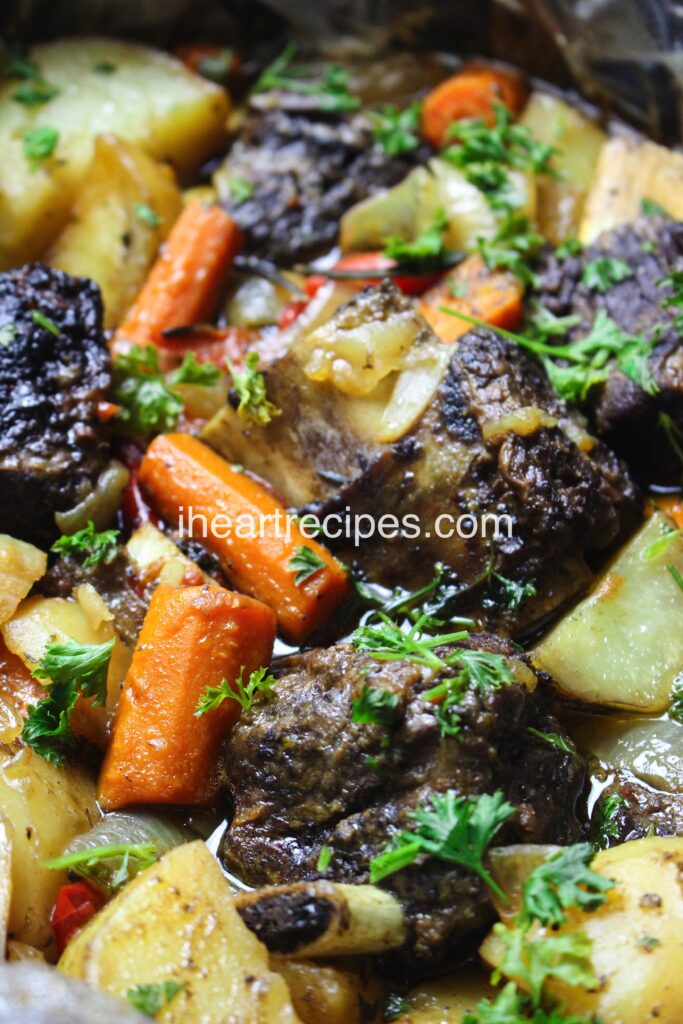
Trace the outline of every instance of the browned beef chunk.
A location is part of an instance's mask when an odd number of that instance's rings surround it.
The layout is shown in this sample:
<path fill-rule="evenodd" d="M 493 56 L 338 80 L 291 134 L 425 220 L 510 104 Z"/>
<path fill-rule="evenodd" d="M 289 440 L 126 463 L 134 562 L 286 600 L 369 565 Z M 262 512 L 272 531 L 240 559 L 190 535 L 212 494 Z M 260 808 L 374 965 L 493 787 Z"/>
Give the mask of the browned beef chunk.
<path fill-rule="evenodd" d="M 581 254 L 561 261 L 550 251 L 540 260 L 539 281 L 532 297 L 556 315 L 578 315 L 581 321 L 570 333 L 570 337 L 581 337 L 588 333 L 598 310 L 603 310 L 627 333 L 651 338 L 657 325 L 663 325 L 648 362 L 655 387 L 650 395 L 614 365 L 605 387 L 595 389 L 589 398 L 590 414 L 596 428 L 618 452 L 622 453 L 641 470 L 651 473 L 653 461 L 663 467 L 665 453 L 671 454 L 665 435 L 657 425 L 660 412 L 668 413 L 683 428 L 683 345 L 679 333 L 672 325 L 673 310 L 663 308 L 662 302 L 671 295 L 671 288 L 658 284 L 673 271 L 683 271 L 683 224 L 661 217 L 643 217 L 636 222 L 605 233 Z M 633 275 L 613 284 L 603 293 L 590 288 L 581 280 L 586 264 L 605 257 L 626 261 Z"/>
<path fill-rule="evenodd" d="M 286 264 L 317 255 L 336 244 L 341 216 L 349 208 L 379 189 L 395 185 L 410 170 L 419 154 L 390 158 L 373 139 L 368 120 L 362 116 L 337 116 L 324 113 L 312 106 L 306 111 L 284 109 L 279 99 L 275 108 L 252 108 L 239 136 L 226 160 L 225 171 L 227 178 L 244 178 L 253 185 L 253 196 L 238 204 L 232 199 L 227 188 L 221 198 L 244 233 L 247 251 Z M 295 103 L 301 107 L 300 96 Z"/>
<path fill-rule="evenodd" d="M 627 775 L 617 775 L 616 781 L 603 791 L 594 811 L 592 819 L 600 833 L 605 845 L 611 846 L 653 834 L 663 836 L 683 836 L 683 794 L 656 790 L 646 784 Z M 610 803 L 616 796 L 617 802 L 610 807 Z"/>
<path fill-rule="evenodd" d="M 500 834 L 500 842 L 569 843 L 580 834 L 575 808 L 584 777 L 583 764 L 527 731 L 562 732 L 562 727 L 544 710 L 542 696 L 517 683 L 481 694 L 467 692 L 457 710 L 461 717 L 458 737 L 441 737 L 434 705 L 421 696 L 436 680 L 414 662 L 376 662 L 346 643 L 290 657 L 282 663 L 274 699 L 245 713 L 228 740 L 226 769 L 235 800 L 234 820 L 223 841 L 221 856 L 226 866 L 253 885 L 315 879 L 321 846 L 327 845 L 333 854 L 325 878 L 342 882 L 367 883 L 370 860 L 383 851 L 397 829 L 412 827 L 411 811 L 428 804 L 430 794 L 452 789 L 465 796 L 502 790 L 517 812 Z M 406 909 L 411 929 L 405 960 L 418 971 L 459 949 L 494 917 L 487 892 L 476 875 L 433 858 L 423 858 L 381 883 L 397 894 Z M 390 690 L 399 700 L 390 728 L 352 721 L 352 704 L 366 685 Z M 519 651 L 511 643 L 481 634 L 475 646 L 520 659 Z M 516 665 L 533 687 L 536 678 L 525 663 Z"/>
<path fill-rule="evenodd" d="M 110 382 L 110 360 L 102 329 L 102 303 L 98 287 L 92 282 L 35 264 L 0 274 L 0 401 L 0 531 L 46 546 L 58 533 L 53 514 L 73 507 L 90 491 L 107 457 L 108 443 L 97 414 L 98 402 L 105 398 Z"/>

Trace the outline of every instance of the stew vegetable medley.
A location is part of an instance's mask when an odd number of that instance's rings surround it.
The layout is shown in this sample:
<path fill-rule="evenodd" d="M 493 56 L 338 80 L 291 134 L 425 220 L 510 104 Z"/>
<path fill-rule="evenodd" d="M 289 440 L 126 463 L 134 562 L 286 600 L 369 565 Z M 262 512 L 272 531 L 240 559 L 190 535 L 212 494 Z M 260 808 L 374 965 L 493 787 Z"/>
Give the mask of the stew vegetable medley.
<path fill-rule="evenodd" d="M 0 90 L 0 920 L 8 960 L 41 960 L 167 1024 L 442 1024 L 679 1024 L 683 1017 L 683 226 L 683 158 L 507 67 L 409 54 L 331 64 L 289 45 L 265 59 L 195 42 L 169 54 L 114 39 L 80 37 L 4 52 Z"/>

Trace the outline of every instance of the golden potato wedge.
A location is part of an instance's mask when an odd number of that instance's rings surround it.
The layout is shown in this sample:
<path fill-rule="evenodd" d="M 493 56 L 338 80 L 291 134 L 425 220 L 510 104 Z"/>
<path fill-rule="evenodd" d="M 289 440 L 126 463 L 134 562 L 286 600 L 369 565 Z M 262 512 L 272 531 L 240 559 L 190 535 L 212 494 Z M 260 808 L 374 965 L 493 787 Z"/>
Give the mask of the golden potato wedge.
<path fill-rule="evenodd" d="M 496 993 L 491 986 L 485 973 L 474 969 L 467 969 L 432 980 L 423 982 L 410 991 L 405 999 L 411 1008 L 399 1017 L 400 1024 L 458 1024 L 465 1013 L 474 1011 L 477 1004 L 483 998 L 495 999 Z"/>
<path fill-rule="evenodd" d="M 9 823 L 9 837 L 12 849 L 11 892 L 9 919 L 9 934 L 11 938 L 38 948 L 50 958 L 54 958 L 56 953 L 49 923 L 49 916 L 59 887 L 66 879 L 65 873 L 46 869 L 43 865 L 45 860 L 58 856 L 75 836 L 90 829 L 100 817 L 93 780 L 80 768 L 74 766 L 54 767 L 15 739 L 12 743 L 4 742 L 0 748 L 0 812 Z"/>
<path fill-rule="evenodd" d="M 25 597 L 35 582 L 43 576 L 47 568 L 47 554 L 29 543 L 4 534 L 0 534 L 0 624 L 12 616 L 21 600 Z"/>
<path fill-rule="evenodd" d="M 54 242 L 44 261 L 73 275 L 90 277 L 100 286 L 104 304 L 104 324 L 106 328 L 115 328 L 126 313 L 140 289 L 157 254 L 159 246 L 166 237 L 181 207 L 180 193 L 171 168 L 152 159 L 139 145 L 108 135 L 97 137 L 92 161 L 79 190 L 67 224 Z"/>
<path fill-rule="evenodd" d="M 633 138 L 612 138 L 604 145 L 599 158 L 593 183 L 587 198 L 579 233 L 582 242 L 589 244 L 602 232 L 633 221 L 640 215 L 642 199 L 649 199 L 659 204 L 675 219 L 683 219 L 683 154 L 648 141 L 643 142 Z"/>
<path fill-rule="evenodd" d="M 29 54 L 47 82 L 60 91 L 52 100 L 38 107 L 27 107 L 11 99 L 18 83 L 9 80 L 0 87 L 0 142 L 4 156 L 0 165 L 0 270 L 40 256 L 65 224 L 93 154 L 95 136 L 110 133 L 139 144 L 157 160 L 169 161 L 181 173 L 193 168 L 216 149 L 224 136 L 229 101 L 223 89 L 193 74 L 182 63 L 167 54 L 132 43 L 112 39 L 78 37 L 36 46 Z M 29 162 L 24 152 L 24 135 L 39 126 L 57 130 L 58 141 L 51 155 L 38 164 Z"/>
<path fill-rule="evenodd" d="M 284 978 L 270 969 L 267 950 L 247 928 L 235 908 L 230 889 L 218 865 L 203 842 L 199 841 L 176 847 L 131 882 L 72 940 L 59 961 L 59 971 L 123 998 L 133 986 L 174 980 L 184 986 L 155 1019 L 165 1024 L 225 1024 L 230 1020 L 261 1024 L 299 1024 Z"/>
<path fill-rule="evenodd" d="M 375 978 L 366 978 L 357 971 L 333 964 L 323 964 L 310 960 L 295 960 L 279 958 L 272 961 L 272 968 L 282 974 L 290 991 L 293 1005 L 303 1024 L 372 1024 L 381 1017 L 384 991 L 384 985 Z"/>
<path fill-rule="evenodd" d="M 681 966 L 683 951 L 683 894 L 681 888 L 681 873 L 683 862 L 683 838 L 653 838 L 633 841 L 598 853 L 592 864 L 593 869 L 615 881 L 616 885 L 601 908 L 591 913 L 570 908 L 567 921 L 555 934 L 585 932 L 592 943 L 591 961 L 593 973 L 599 980 L 599 988 L 592 992 L 553 980 L 547 984 L 545 992 L 550 1001 L 560 1001 L 567 1013 L 622 1024 L 644 1024 L 650 1020 L 659 1024 L 678 1024 L 683 1018 L 683 987 L 681 983 Z M 500 939 L 492 932 L 485 940 L 480 952 L 486 961 L 495 967 L 500 961 Z"/>
<path fill-rule="evenodd" d="M 585 702 L 655 713 L 663 712 L 670 703 L 674 679 L 683 668 L 683 635 L 680 626 L 683 616 L 683 593 L 669 571 L 671 565 L 683 574 L 683 539 L 672 530 L 667 517 L 658 512 L 650 518 L 621 551 L 591 593 L 568 614 L 541 640 L 532 653 L 534 663 L 552 676 L 563 693 L 571 698 Z"/>

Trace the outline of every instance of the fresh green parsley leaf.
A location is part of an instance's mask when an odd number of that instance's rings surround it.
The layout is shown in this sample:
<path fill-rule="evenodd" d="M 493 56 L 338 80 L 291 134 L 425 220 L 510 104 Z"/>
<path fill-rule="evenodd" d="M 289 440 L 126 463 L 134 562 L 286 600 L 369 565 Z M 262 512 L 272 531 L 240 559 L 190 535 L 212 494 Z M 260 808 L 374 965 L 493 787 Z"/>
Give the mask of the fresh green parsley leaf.
<path fill-rule="evenodd" d="M 542 238 L 531 225 L 528 218 L 511 213 L 504 218 L 492 240 L 481 237 L 477 240 L 477 249 L 488 269 L 507 269 L 516 276 L 525 284 L 532 284 L 535 280 L 535 275 L 529 266 L 529 262 L 536 254 L 542 244 Z"/>
<path fill-rule="evenodd" d="M 52 155 L 59 141 L 59 132 L 51 126 L 43 125 L 27 131 L 23 136 L 23 152 L 32 170 L 36 170 L 46 159 Z"/>
<path fill-rule="evenodd" d="M 555 255 L 558 260 L 562 262 L 567 259 L 573 256 L 580 255 L 583 250 L 583 246 L 580 240 L 576 238 L 570 237 L 562 242 L 555 250 Z"/>
<path fill-rule="evenodd" d="M 0 348 L 7 348 L 16 337 L 17 331 L 16 326 L 12 323 L 4 323 L 0 328 Z"/>
<path fill-rule="evenodd" d="M 459 796 L 453 789 L 443 794 L 432 793 L 431 808 L 420 808 L 410 816 L 415 822 L 414 829 L 400 831 L 394 835 L 386 851 L 370 862 L 370 882 L 374 884 L 411 864 L 422 854 L 434 857 L 447 863 L 455 863 L 476 873 L 501 899 L 505 897 L 484 864 L 485 853 L 493 838 L 515 810 L 505 799 L 501 791 L 476 797 Z"/>
<path fill-rule="evenodd" d="M 27 745 L 46 760 L 58 765 L 63 764 L 67 753 L 75 749 L 77 743 L 70 726 L 71 713 L 79 696 L 93 697 L 95 706 L 103 706 L 106 700 L 107 672 L 114 644 L 114 639 L 102 644 L 83 645 L 71 640 L 66 643 L 55 643 L 49 644 L 43 657 L 33 674 L 36 678 L 50 681 L 46 688 L 47 696 L 30 710 L 22 731 L 22 738 Z"/>
<path fill-rule="evenodd" d="M 653 950 L 661 945 L 661 940 L 654 936 L 648 935 L 644 935 L 639 937 L 636 943 L 637 947 L 649 952 Z"/>
<path fill-rule="evenodd" d="M 226 47 L 221 49 L 218 53 L 205 55 L 198 61 L 197 70 L 202 77 L 220 84 L 225 84 L 231 73 L 235 64 L 235 50 Z"/>
<path fill-rule="evenodd" d="M 505 576 L 495 571 L 495 551 L 492 547 L 485 575 L 486 593 L 482 600 L 483 608 L 492 609 L 504 608 L 508 610 L 515 610 L 528 598 L 534 597 L 537 593 L 534 581 L 521 582 Z"/>
<path fill-rule="evenodd" d="M 551 934 L 532 939 L 527 930 L 521 927 L 509 928 L 499 922 L 493 929 L 505 950 L 503 957 L 492 978 L 495 985 L 503 976 L 522 982 L 529 993 L 533 1008 L 540 1007 L 543 989 L 546 981 L 552 978 L 560 980 L 573 987 L 581 987 L 591 991 L 599 988 L 599 983 L 592 971 L 590 962 L 591 942 L 584 933 Z"/>
<path fill-rule="evenodd" d="M 677 675 L 673 682 L 671 697 L 672 701 L 668 711 L 668 717 L 678 723 L 683 724 L 683 675 Z"/>
<path fill-rule="evenodd" d="M 113 74 L 117 69 L 117 65 L 107 60 L 103 60 L 95 63 L 93 66 L 93 71 L 98 74 L 107 75 Z"/>
<path fill-rule="evenodd" d="M 205 362 L 199 363 L 194 352 L 185 353 L 181 366 L 170 375 L 170 384 L 187 384 L 210 387 L 218 383 L 221 377 L 221 373 L 218 367 L 212 362 Z"/>
<path fill-rule="evenodd" d="M 612 839 L 617 839 L 619 835 L 619 826 L 616 818 L 619 813 L 627 808 L 627 801 L 619 793 L 611 793 L 602 799 L 599 805 L 598 814 L 594 832 L 594 845 L 601 849 L 608 848 Z"/>
<path fill-rule="evenodd" d="M 614 284 L 619 283 L 633 276 L 633 269 L 621 258 L 601 257 L 585 264 L 581 280 L 591 290 L 606 293 Z"/>
<path fill-rule="evenodd" d="M 31 310 L 31 317 L 34 323 L 48 331 L 56 337 L 60 337 L 60 330 L 54 322 L 54 321 L 38 310 Z"/>
<path fill-rule="evenodd" d="M 404 630 L 384 613 L 378 612 L 379 622 L 359 626 L 352 635 L 352 643 L 378 661 L 408 660 L 432 669 L 442 669 L 449 664 L 448 657 L 442 657 L 436 653 L 435 648 L 458 642 L 467 638 L 468 634 L 466 630 L 435 636 L 426 633 L 423 629 L 426 617 L 422 616 L 409 630 Z M 455 657 L 458 652 L 450 656 Z"/>
<path fill-rule="evenodd" d="M 160 370 L 157 350 L 149 344 L 143 348 L 134 346 L 126 353 L 118 357 L 114 363 L 114 379 L 113 400 L 122 407 L 112 420 L 124 432 L 143 437 L 156 433 L 166 432 L 173 429 L 183 409 L 182 397 L 170 388 Z"/>
<path fill-rule="evenodd" d="M 388 156 L 394 157 L 413 150 L 419 146 L 420 140 L 418 133 L 421 113 L 421 105 L 418 101 L 401 111 L 392 105 L 385 106 L 381 111 L 369 114 L 373 124 L 373 136 L 376 142 L 380 144 Z"/>
<path fill-rule="evenodd" d="M 371 724 L 389 728 L 392 724 L 399 701 L 398 695 L 385 688 L 371 687 L 365 682 L 359 696 L 352 701 L 352 721 L 359 724 Z"/>
<path fill-rule="evenodd" d="M 469 282 L 462 280 L 449 280 L 447 287 L 450 294 L 457 298 L 462 298 L 467 296 L 469 292 Z"/>
<path fill-rule="evenodd" d="M 308 580 L 325 567 L 325 561 L 307 546 L 299 546 L 288 563 L 288 571 L 295 574 L 295 584 L 300 587 Z"/>
<path fill-rule="evenodd" d="M 65 535 L 60 538 L 52 545 L 51 550 L 63 556 L 82 560 L 82 564 L 86 568 L 102 563 L 109 564 L 115 559 L 118 553 L 118 544 L 119 530 L 113 529 L 99 532 L 95 530 L 94 524 L 91 519 L 85 527 L 70 535 Z"/>
<path fill-rule="evenodd" d="M 448 666 L 457 670 L 455 675 L 447 677 L 421 695 L 424 700 L 438 702 L 436 716 L 442 736 L 456 737 L 459 733 L 460 717 L 454 709 L 461 701 L 465 693 L 470 690 L 483 694 L 514 682 L 514 675 L 506 658 L 501 655 L 486 651 L 461 648 L 446 657 Z"/>
<path fill-rule="evenodd" d="M 153 228 L 160 226 L 162 222 L 162 218 L 158 215 L 154 209 L 147 204 L 142 202 L 137 202 L 133 204 L 133 212 L 136 218 L 143 223 Z"/>
<path fill-rule="evenodd" d="M 526 731 L 563 752 L 575 758 L 578 756 L 576 747 L 570 739 L 554 732 L 544 732 L 529 726 Z"/>
<path fill-rule="evenodd" d="M 608 891 L 614 888 L 614 881 L 593 871 L 589 865 L 596 853 L 590 843 L 578 843 L 550 854 L 546 859 L 531 872 L 523 887 L 523 908 L 521 920 L 528 922 L 536 921 L 545 926 L 558 926 L 566 921 L 565 909 L 576 906 L 585 912 L 593 912 L 605 903 Z"/>
<path fill-rule="evenodd" d="M 667 570 L 680 590 L 683 591 L 683 576 L 679 570 L 676 566 L 672 564 L 667 564 Z"/>
<path fill-rule="evenodd" d="M 681 535 L 682 530 L 677 528 L 664 519 L 661 525 L 659 538 L 647 546 L 641 553 L 640 557 L 642 561 L 648 561 L 659 557 L 667 551 L 671 544 L 677 537 Z"/>
<path fill-rule="evenodd" d="M 308 95 L 319 99 L 321 109 L 327 112 L 353 111 L 359 108 L 360 100 L 348 92 L 348 72 L 338 65 L 330 65 L 325 69 L 322 81 L 314 82 L 302 80 L 302 70 L 291 66 L 297 50 L 296 43 L 290 43 L 275 61 L 264 71 L 255 84 L 253 89 L 255 93 L 276 89 Z"/>
<path fill-rule="evenodd" d="M 42 82 L 43 78 L 38 66 L 27 57 L 22 48 L 16 48 L 11 51 L 9 58 L 9 66 L 7 72 L 7 77 L 21 80 Z"/>
<path fill-rule="evenodd" d="M 355 580 L 354 585 L 358 594 L 365 603 L 372 605 L 394 621 L 405 614 L 413 623 L 422 618 L 423 627 L 430 629 L 438 629 L 447 623 L 465 626 L 472 626 L 474 621 L 454 614 L 466 588 L 452 568 L 438 561 L 434 566 L 434 577 L 429 583 L 412 591 L 399 587 L 394 590 L 388 599 L 379 598 L 361 580 Z"/>
<path fill-rule="evenodd" d="M 326 872 L 330 865 L 332 858 L 332 851 L 328 846 L 323 845 L 320 850 L 316 866 L 316 870 L 320 873 Z"/>
<path fill-rule="evenodd" d="M 43 867 L 60 871 L 67 870 L 89 880 L 108 893 L 116 892 L 142 871 L 157 861 L 159 854 L 152 842 L 142 844 L 108 844 L 81 850 L 46 861 Z"/>
<path fill-rule="evenodd" d="M 226 183 L 230 197 L 235 205 L 240 205 L 253 197 L 255 189 L 253 183 L 246 178 L 238 176 L 232 176 L 227 179 Z"/>
<path fill-rule="evenodd" d="M 16 102 L 28 107 L 34 107 L 42 105 L 46 103 L 58 95 L 60 90 L 41 80 L 26 81 L 14 91 L 11 98 Z"/>
<path fill-rule="evenodd" d="M 375 756 L 366 754 L 364 757 L 364 761 L 375 775 L 379 777 L 381 774 L 381 765 L 379 759 Z"/>
<path fill-rule="evenodd" d="M 139 984 L 127 990 L 126 999 L 138 1010 L 145 1015 L 152 1018 L 156 1017 L 167 1004 L 172 1001 L 175 997 L 184 987 L 185 983 L 172 980 L 161 983 L 149 984 Z"/>
<path fill-rule="evenodd" d="M 389 993 L 385 1000 L 382 1016 L 382 1021 L 388 1024 L 397 1020 L 412 1009 L 411 1003 L 398 993 Z"/>
<path fill-rule="evenodd" d="M 645 216 L 669 216 L 667 210 L 659 203 L 647 197 L 643 197 L 640 202 L 640 213 Z"/>
<path fill-rule="evenodd" d="M 267 399 L 265 376 L 258 370 L 259 356 L 257 352 L 252 351 L 246 354 L 244 371 L 238 371 L 228 359 L 228 365 L 232 375 L 232 390 L 238 400 L 237 411 L 238 416 L 245 422 L 262 426 L 266 425 L 276 416 L 280 415 L 281 411 Z"/>
<path fill-rule="evenodd" d="M 262 667 L 252 672 L 246 685 L 243 682 L 243 668 L 235 681 L 231 683 L 224 678 L 218 686 L 206 686 L 195 709 L 194 716 L 198 717 L 221 706 L 226 699 L 236 701 L 244 711 L 249 711 L 257 700 L 272 700 L 274 696 L 275 677 L 269 673 L 267 667 Z"/>
<path fill-rule="evenodd" d="M 438 210 L 436 214 L 434 224 L 428 229 L 423 232 L 412 241 L 408 241 L 398 236 L 390 236 L 386 238 L 383 253 L 386 257 L 395 260 L 399 265 L 430 264 L 436 262 L 441 258 L 444 252 L 443 230 L 448 224 L 443 210 Z"/>

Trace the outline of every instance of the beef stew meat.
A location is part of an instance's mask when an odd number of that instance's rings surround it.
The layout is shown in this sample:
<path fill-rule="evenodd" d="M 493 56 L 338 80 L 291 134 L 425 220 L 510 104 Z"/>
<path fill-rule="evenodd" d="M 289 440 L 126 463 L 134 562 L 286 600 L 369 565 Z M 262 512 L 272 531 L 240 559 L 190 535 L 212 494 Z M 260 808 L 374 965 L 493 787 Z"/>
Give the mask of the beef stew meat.
<path fill-rule="evenodd" d="M 224 865 L 252 886 L 317 878 L 320 849 L 327 846 L 332 855 L 324 878 L 340 882 L 367 883 L 370 860 L 385 849 L 396 829 L 411 827 L 411 813 L 428 802 L 430 794 L 455 789 L 459 794 L 474 795 L 502 789 L 517 813 L 500 834 L 500 843 L 573 843 L 581 834 L 577 805 L 585 777 L 583 763 L 528 731 L 564 733 L 561 726 L 544 707 L 542 687 L 536 693 L 515 682 L 485 694 L 467 693 L 456 709 L 461 718 L 458 738 L 443 738 L 433 705 L 421 696 L 436 680 L 426 670 L 411 662 L 378 663 L 346 643 L 289 657 L 279 664 L 275 698 L 244 714 L 225 747 L 225 768 L 234 801 L 234 817 L 220 847 Z M 398 873 L 384 883 L 401 899 L 409 921 L 410 937 L 402 958 L 412 971 L 421 972 L 458 953 L 491 921 L 493 911 L 487 889 L 473 873 L 431 859 Z M 399 700 L 391 727 L 354 722 L 353 705 L 365 687 L 389 690 Z M 508 642 L 483 634 L 476 637 L 476 647 L 517 659 L 520 651 Z M 538 680 L 524 665 L 532 687 Z"/>
<path fill-rule="evenodd" d="M 110 384 L 110 358 L 102 331 L 102 301 L 96 283 L 35 264 L 0 274 L 0 328 L 7 340 L 0 347 L 0 482 L 1 486 L 0 531 L 46 546 L 59 535 L 53 515 L 77 505 L 92 489 L 108 455 L 108 435 L 98 415 L 98 404 L 107 398 Z"/>

